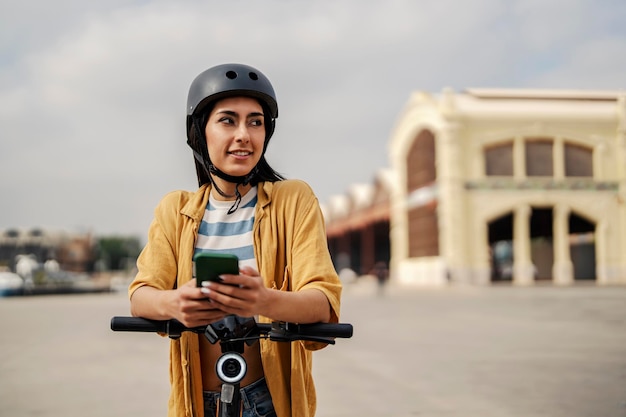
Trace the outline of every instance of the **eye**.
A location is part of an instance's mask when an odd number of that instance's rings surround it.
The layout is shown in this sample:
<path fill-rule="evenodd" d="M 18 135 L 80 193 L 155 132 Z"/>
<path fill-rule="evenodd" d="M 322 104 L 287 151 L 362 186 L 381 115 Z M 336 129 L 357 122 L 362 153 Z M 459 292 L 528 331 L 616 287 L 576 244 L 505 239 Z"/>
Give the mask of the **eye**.
<path fill-rule="evenodd" d="M 220 123 L 229 124 L 234 124 L 234 122 L 233 118 L 228 116 L 224 116 L 218 120 Z"/>
<path fill-rule="evenodd" d="M 263 126 L 263 120 L 261 119 L 253 119 L 250 121 L 250 125 L 255 126 Z"/>

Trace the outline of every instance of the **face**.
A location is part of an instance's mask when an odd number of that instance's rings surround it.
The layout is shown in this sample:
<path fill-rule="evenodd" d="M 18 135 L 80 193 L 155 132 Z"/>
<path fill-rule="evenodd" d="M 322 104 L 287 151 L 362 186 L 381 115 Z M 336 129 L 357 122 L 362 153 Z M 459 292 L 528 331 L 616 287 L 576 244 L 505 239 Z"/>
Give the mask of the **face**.
<path fill-rule="evenodd" d="M 220 100 L 215 105 L 209 116 L 205 131 L 209 156 L 213 164 L 224 173 L 235 176 L 245 176 L 256 166 L 262 156 L 265 139 L 265 131 L 263 109 L 258 101 L 249 97 L 233 97 Z"/>

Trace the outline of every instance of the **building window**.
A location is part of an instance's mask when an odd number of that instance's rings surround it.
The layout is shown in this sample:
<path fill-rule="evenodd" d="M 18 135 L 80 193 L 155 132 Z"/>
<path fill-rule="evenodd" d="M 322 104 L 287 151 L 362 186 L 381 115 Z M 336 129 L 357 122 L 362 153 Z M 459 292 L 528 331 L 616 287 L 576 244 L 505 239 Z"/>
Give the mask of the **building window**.
<path fill-rule="evenodd" d="M 526 176 L 544 176 L 553 177 L 553 142 L 549 139 L 530 139 L 525 142 L 526 170 Z"/>
<path fill-rule="evenodd" d="M 565 163 L 565 176 L 570 177 L 593 177 L 592 150 L 588 148 L 581 146 L 565 143 L 564 149 Z"/>
<path fill-rule="evenodd" d="M 486 175 L 491 176 L 513 176 L 513 142 L 490 147 L 485 150 Z"/>
<path fill-rule="evenodd" d="M 437 256 L 439 251 L 439 242 L 436 206 L 436 196 L 432 195 L 436 179 L 435 148 L 435 136 L 428 130 L 421 130 L 413 142 L 407 157 L 407 190 L 409 195 L 430 197 L 422 201 L 418 201 L 413 208 L 408 211 L 409 257 Z"/>
<path fill-rule="evenodd" d="M 435 151 L 434 135 L 428 130 L 422 130 L 414 140 L 408 154 L 407 165 L 408 169 L 407 176 L 407 184 L 409 192 L 428 185 L 432 183 L 436 180 Z"/>
<path fill-rule="evenodd" d="M 433 206 L 422 206 L 409 211 L 408 217 L 409 241 L 409 257 L 427 257 L 439 255 L 439 238 L 437 212 Z"/>

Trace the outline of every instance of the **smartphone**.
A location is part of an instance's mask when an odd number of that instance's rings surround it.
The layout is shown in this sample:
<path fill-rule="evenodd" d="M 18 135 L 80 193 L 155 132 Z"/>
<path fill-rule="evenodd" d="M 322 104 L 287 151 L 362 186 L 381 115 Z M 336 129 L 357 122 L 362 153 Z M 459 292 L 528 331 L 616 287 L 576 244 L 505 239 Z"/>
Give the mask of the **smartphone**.
<path fill-rule="evenodd" d="M 203 281 L 209 280 L 215 282 L 220 282 L 219 275 L 228 274 L 239 275 L 239 263 L 237 255 L 216 253 L 201 253 L 194 254 L 193 261 L 193 277 L 196 278 L 197 286 L 201 287 Z"/>

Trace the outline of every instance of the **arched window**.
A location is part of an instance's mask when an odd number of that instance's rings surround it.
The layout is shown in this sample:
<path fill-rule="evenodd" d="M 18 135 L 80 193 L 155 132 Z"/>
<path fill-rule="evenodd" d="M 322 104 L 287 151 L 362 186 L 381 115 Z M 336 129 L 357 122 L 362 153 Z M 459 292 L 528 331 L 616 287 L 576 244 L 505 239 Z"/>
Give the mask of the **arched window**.
<path fill-rule="evenodd" d="M 407 184 L 409 192 L 430 184 L 435 181 L 436 177 L 434 135 L 428 130 L 422 130 L 414 140 L 408 154 L 407 165 Z"/>
<path fill-rule="evenodd" d="M 408 212 L 408 223 L 409 257 L 418 257 L 435 256 L 439 254 L 438 224 L 436 208 L 436 199 L 413 205 Z M 422 130 L 414 140 L 407 156 L 407 186 L 409 195 L 421 189 L 426 190 L 436 181 L 435 147 L 435 138 L 433 133 L 427 130 Z"/>
<path fill-rule="evenodd" d="M 529 138 L 525 143 L 526 169 L 526 176 L 545 176 L 552 177 L 554 172 L 553 167 L 553 143 L 552 139 L 540 138 Z"/>
<path fill-rule="evenodd" d="M 492 146 L 485 149 L 485 162 L 486 166 L 485 168 L 487 176 L 513 176 L 513 143 L 512 141 L 508 143 Z"/>
<path fill-rule="evenodd" d="M 570 177 L 592 177 L 593 175 L 592 150 L 589 148 L 568 143 L 565 143 L 564 149 L 565 165 L 565 176 Z"/>

